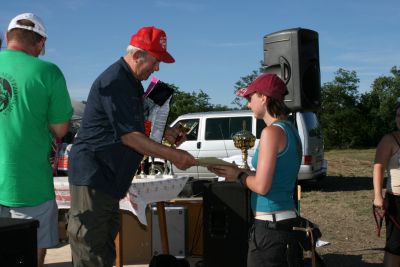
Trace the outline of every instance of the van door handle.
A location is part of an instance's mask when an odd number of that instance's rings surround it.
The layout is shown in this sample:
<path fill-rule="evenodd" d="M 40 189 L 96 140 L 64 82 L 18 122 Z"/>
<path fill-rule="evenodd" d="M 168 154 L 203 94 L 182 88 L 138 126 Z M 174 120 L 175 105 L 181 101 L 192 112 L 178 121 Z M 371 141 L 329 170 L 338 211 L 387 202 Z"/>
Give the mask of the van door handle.
<path fill-rule="evenodd" d="M 197 149 L 200 149 L 201 147 L 201 142 L 197 142 Z"/>

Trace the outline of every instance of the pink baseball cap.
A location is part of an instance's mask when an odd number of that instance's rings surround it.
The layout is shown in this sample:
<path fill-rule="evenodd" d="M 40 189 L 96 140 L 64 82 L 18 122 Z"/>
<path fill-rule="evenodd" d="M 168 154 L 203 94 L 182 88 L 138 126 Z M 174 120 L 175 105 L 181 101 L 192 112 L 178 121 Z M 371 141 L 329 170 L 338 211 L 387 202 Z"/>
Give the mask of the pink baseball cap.
<path fill-rule="evenodd" d="M 245 97 L 251 94 L 251 93 L 258 92 L 265 95 L 278 100 L 283 101 L 285 96 L 288 92 L 286 85 L 276 74 L 265 73 L 259 76 L 246 88 L 239 89 L 236 93 L 236 95 L 241 97 Z"/>
<path fill-rule="evenodd" d="M 176 61 L 166 50 L 167 44 L 167 40 L 166 35 L 164 31 L 153 26 L 149 27 L 143 27 L 135 34 L 131 36 L 130 45 L 140 48 L 148 52 L 158 60 L 167 63 L 172 63 Z"/>

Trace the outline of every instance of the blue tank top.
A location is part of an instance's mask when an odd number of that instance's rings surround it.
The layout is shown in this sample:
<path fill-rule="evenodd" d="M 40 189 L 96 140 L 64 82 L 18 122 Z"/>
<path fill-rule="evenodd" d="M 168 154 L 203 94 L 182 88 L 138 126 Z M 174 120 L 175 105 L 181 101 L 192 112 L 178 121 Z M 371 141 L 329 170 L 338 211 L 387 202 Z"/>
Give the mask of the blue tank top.
<path fill-rule="evenodd" d="M 271 187 L 268 193 L 264 195 L 261 195 L 254 192 L 251 193 L 251 205 L 253 212 L 271 212 L 294 209 L 295 206 L 293 198 L 294 188 L 298 174 L 302 155 L 301 150 L 300 139 L 297 131 L 290 121 L 277 121 L 271 124 L 282 128 L 287 138 L 287 142 L 285 147 L 277 156 L 277 161 Z M 257 167 L 259 148 L 258 146 L 252 159 L 252 164 L 256 169 Z"/>

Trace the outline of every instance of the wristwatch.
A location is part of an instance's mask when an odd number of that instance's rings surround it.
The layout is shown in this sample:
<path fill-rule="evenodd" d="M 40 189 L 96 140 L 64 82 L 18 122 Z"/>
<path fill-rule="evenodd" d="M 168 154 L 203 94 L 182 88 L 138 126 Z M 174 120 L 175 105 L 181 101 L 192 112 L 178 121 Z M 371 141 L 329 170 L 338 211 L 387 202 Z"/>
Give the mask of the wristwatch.
<path fill-rule="evenodd" d="M 245 179 L 250 175 L 246 172 L 240 172 L 237 178 L 238 180 L 236 181 L 242 185 L 242 186 L 246 186 L 245 181 Z"/>

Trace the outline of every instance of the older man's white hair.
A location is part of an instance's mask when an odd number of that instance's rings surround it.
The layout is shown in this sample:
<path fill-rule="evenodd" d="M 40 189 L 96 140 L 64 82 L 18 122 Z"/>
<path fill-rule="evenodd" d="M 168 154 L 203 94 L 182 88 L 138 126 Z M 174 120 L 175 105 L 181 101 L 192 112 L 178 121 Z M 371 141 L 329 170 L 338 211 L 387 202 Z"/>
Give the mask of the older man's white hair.
<path fill-rule="evenodd" d="M 126 48 L 127 53 L 133 54 L 137 52 L 138 51 L 140 51 L 140 57 L 146 57 L 148 53 L 148 52 L 140 48 L 130 45 L 128 45 L 127 50 Z"/>

